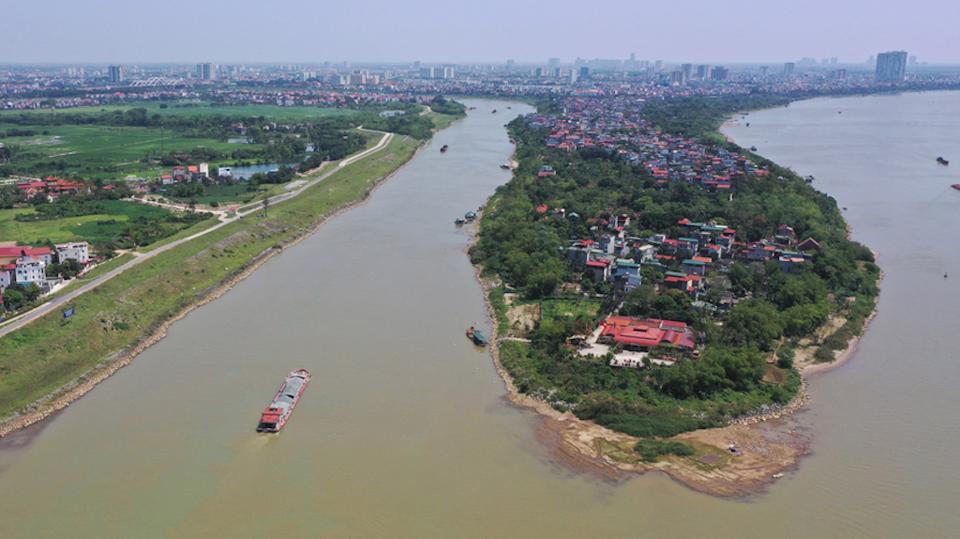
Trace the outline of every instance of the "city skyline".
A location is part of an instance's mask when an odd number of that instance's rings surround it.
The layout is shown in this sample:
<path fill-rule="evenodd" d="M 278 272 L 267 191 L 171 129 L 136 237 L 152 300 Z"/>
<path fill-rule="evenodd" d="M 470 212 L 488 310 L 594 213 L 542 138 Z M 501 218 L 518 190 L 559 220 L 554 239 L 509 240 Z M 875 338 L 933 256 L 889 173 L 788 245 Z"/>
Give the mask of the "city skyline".
<path fill-rule="evenodd" d="M 583 12 L 581 5 L 564 0 L 549 10 L 497 0 L 483 5 L 456 6 L 425 0 L 402 6 L 379 2 L 357 6 L 323 6 L 301 2 L 282 12 L 248 0 L 192 2 L 174 0 L 163 7 L 171 12 L 188 13 L 200 30 L 190 33 L 190 39 L 156 39 L 169 31 L 170 23 L 154 6 L 139 0 L 112 7 L 108 17 L 90 15 L 96 11 L 89 2 L 51 1 L 41 20 L 30 10 L 8 10 L 0 24 L 0 31 L 7 37 L 0 45 L 0 63 L 34 63 L 284 62 L 339 61 L 362 62 L 501 62 L 511 58 L 519 62 L 541 62 L 555 56 L 568 63 L 577 58 L 627 58 L 632 52 L 640 59 L 708 63 L 778 63 L 803 58 L 839 58 L 845 63 L 861 63 L 880 50 L 907 50 L 929 64 L 960 63 L 960 54 L 952 42 L 951 22 L 960 12 L 956 5 L 936 0 L 921 0 L 896 13 L 863 1 L 845 5 L 816 0 L 801 7 L 771 6 L 740 0 L 720 5 L 696 1 L 682 16 L 668 6 L 614 2 L 603 13 Z M 867 9 L 871 14 L 870 24 L 853 24 Z M 677 39 L 678 28 L 691 39 Z M 316 20 L 315 28 L 302 23 Z"/>

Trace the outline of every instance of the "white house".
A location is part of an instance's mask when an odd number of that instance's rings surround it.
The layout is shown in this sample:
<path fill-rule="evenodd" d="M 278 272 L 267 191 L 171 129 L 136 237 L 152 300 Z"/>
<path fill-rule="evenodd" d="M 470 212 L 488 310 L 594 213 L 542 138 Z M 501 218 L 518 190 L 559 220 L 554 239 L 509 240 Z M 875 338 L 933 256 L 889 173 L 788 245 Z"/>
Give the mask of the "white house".
<path fill-rule="evenodd" d="M 6 265 L 0 266 L 0 292 L 1 292 L 11 285 L 14 281 L 14 273 L 16 266 L 13 264 Z"/>
<path fill-rule="evenodd" d="M 74 243 L 56 244 L 57 259 L 60 264 L 68 260 L 75 260 L 83 265 L 89 263 L 89 244 L 86 242 L 72 242 Z"/>
<path fill-rule="evenodd" d="M 46 279 L 45 272 L 45 262 L 40 259 L 36 259 L 28 255 L 18 258 L 16 263 L 15 276 L 15 280 L 17 284 L 26 285 L 33 283 L 42 288 Z"/>

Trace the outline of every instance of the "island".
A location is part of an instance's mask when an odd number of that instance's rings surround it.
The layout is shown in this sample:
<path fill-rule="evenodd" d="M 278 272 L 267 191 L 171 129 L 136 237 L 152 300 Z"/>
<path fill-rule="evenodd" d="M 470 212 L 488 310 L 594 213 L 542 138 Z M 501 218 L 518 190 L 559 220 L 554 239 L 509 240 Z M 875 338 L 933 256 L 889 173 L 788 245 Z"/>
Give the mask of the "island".
<path fill-rule="evenodd" d="M 496 327 L 494 357 L 514 403 L 538 410 L 562 455 L 578 465 L 613 474 L 659 470 L 693 488 L 716 495 L 733 496 L 757 492 L 792 467 L 807 450 L 807 439 L 782 418 L 804 405 L 804 373 L 839 361 L 874 313 L 881 273 L 870 249 L 852 240 L 836 202 L 791 171 L 722 139 L 716 129 L 735 112 L 789 103 L 789 98 L 773 96 L 682 97 L 645 101 L 613 95 L 584 97 L 569 96 L 540 100 L 537 113 L 516 119 L 509 126 L 519 165 L 510 181 L 495 192 L 482 215 L 477 240 L 470 253 L 485 286 Z"/>

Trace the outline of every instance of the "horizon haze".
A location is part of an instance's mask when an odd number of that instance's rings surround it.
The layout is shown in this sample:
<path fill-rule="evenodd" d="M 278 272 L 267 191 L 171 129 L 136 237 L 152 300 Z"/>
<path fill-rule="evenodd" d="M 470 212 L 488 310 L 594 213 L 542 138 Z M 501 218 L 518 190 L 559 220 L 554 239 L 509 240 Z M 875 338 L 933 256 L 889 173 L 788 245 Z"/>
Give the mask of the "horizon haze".
<path fill-rule="evenodd" d="M 902 49 L 930 64 L 960 63 L 954 23 L 960 16 L 960 4 L 941 0 L 917 0 L 907 9 L 859 0 L 842 4 L 825 0 L 811 0 L 802 6 L 739 0 L 721 4 L 696 0 L 680 11 L 665 3 L 613 1 L 604 4 L 605 10 L 584 10 L 582 4 L 561 0 L 546 10 L 541 6 L 497 0 L 456 5 L 434 0 L 419 0 L 401 5 L 377 0 L 361 4 L 322 4 L 293 0 L 280 9 L 250 0 L 172 0 L 161 6 L 140 0 L 111 5 L 106 16 L 100 2 L 49 0 L 41 16 L 36 9 L 7 9 L 0 23 L 0 63 L 172 63 L 204 61 L 227 62 L 414 61 L 501 62 L 511 58 L 519 62 L 541 62 L 553 56 L 570 63 L 575 58 L 623 58 L 634 52 L 640 59 L 729 63 L 793 61 L 802 57 L 824 58 L 837 57 L 844 63 L 860 63 L 880 51 Z M 176 21 L 164 14 L 178 14 Z"/>

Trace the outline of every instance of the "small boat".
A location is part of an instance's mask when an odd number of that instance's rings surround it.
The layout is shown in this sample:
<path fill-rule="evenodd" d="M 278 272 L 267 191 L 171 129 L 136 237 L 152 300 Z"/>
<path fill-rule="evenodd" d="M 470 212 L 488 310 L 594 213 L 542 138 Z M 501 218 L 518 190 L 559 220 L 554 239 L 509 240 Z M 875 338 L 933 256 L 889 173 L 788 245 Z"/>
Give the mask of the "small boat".
<path fill-rule="evenodd" d="M 305 369 L 298 369 L 290 373 L 272 401 L 263 412 L 257 427 L 257 432 L 266 432 L 275 433 L 280 431 L 288 420 L 304 392 L 311 378 L 310 372 Z"/>
<path fill-rule="evenodd" d="M 940 164 L 945 166 L 949 165 L 949 161 L 945 159 L 942 157 L 937 157 L 936 161 Z"/>
<path fill-rule="evenodd" d="M 772 478 L 777 479 L 784 477 L 784 473 L 777 473 L 772 475 Z"/>
<path fill-rule="evenodd" d="M 473 325 L 466 330 L 466 335 L 475 345 L 483 347 L 487 345 L 488 341 L 485 335 L 478 329 L 476 329 Z"/>
<path fill-rule="evenodd" d="M 755 146 L 751 146 L 750 149 L 750 151 L 755 152 L 757 151 L 757 147 Z"/>
<path fill-rule="evenodd" d="M 467 211 L 464 216 L 464 220 L 467 222 L 471 222 L 476 219 L 477 215 L 476 213 L 472 211 Z"/>
<path fill-rule="evenodd" d="M 956 190 L 960 191 L 960 183 L 956 183 L 958 184 L 952 184 L 951 187 Z"/>
<path fill-rule="evenodd" d="M 492 113 L 496 114 L 494 113 L 497 113 L 497 109 L 493 109 L 492 112 Z"/>
<path fill-rule="evenodd" d="M 504 170 L 510 170 L 511 168 L 510 164 L 504 163 L 500 165 L 500 168 Z"/>
<path fill-rule="evenodd" d="M 455 219 L 455 224 L 456 226 L 460 226 L 464 225 L 466 221 L 462 218 L 459 218 Z"/>
<path fill-rule="evenodd" d="M 448 148 L 449 148 L 448 145 L 444 144 L 440 149 L 440 152 L 443 153 L 447 152 Z"/>
<path fill-rule="evenodd" d="M 809 184 L 813 183 L 815 180 L 815 179 L 813 175 L 809 175 L 804 178 L 804 181 Z"/>

